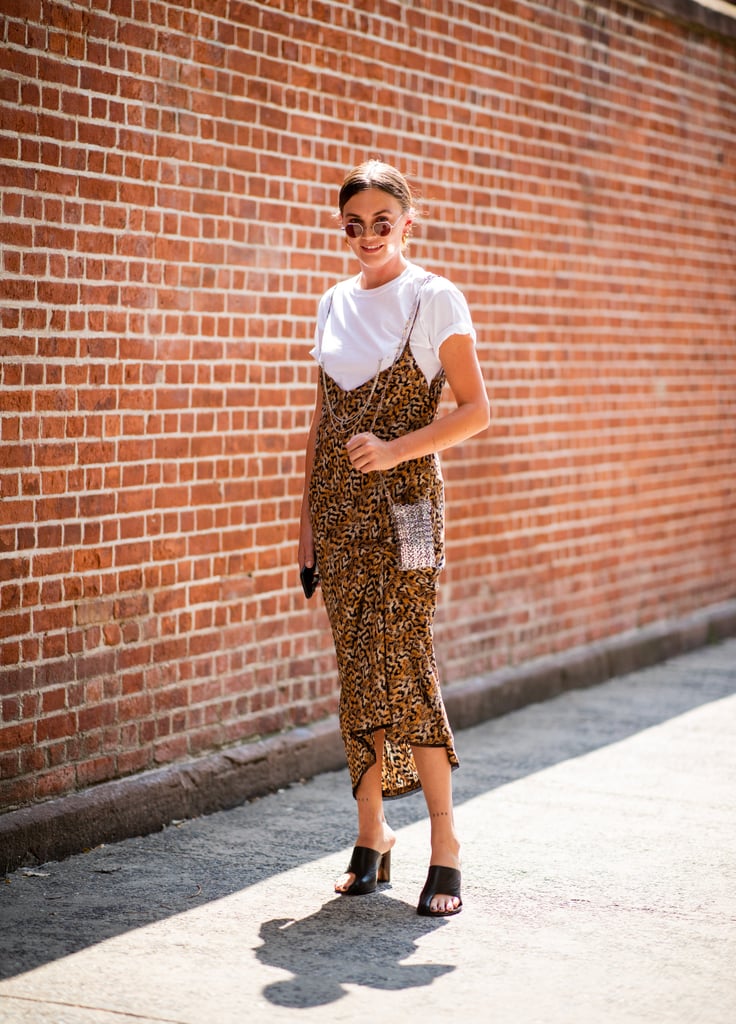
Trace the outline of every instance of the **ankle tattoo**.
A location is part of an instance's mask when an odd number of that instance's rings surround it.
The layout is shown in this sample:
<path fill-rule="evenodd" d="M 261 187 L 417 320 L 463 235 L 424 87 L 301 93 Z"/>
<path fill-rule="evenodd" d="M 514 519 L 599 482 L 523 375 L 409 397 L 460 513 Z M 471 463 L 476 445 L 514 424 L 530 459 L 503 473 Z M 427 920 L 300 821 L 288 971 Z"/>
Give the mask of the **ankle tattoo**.
<path fill-rule="evenodd" d="M 450 816 L 450 812 L 446 811 L 440 811 L 436 812 L 432 812 L 430 816 L 433 818 L 439 817 L 443 816 L 446 817 Z"/>

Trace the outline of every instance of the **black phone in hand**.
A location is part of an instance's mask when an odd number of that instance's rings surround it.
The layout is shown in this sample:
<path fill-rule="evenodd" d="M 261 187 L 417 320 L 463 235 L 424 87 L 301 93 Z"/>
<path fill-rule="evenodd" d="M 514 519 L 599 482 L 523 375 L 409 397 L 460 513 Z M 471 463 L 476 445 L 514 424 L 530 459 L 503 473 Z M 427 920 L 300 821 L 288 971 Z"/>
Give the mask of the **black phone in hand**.
<path fill-rule="evenodd" d="M 316 565 L 311 567 L 305 566 L 300 572 L 300 577 L 305 596 L 308 599 L 312 597 L 319 583 L 320 578 Z"/>

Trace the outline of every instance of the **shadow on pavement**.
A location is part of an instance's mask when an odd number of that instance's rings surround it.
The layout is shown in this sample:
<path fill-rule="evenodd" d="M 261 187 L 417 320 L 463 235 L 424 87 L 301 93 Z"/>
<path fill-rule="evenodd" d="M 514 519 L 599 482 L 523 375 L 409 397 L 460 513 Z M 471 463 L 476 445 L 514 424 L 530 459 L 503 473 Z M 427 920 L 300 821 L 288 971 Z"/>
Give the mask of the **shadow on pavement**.
<path fill-rule="evenodd" d="M 416 952 L 417 942 L 424 934 L 448 922 L 417 917 L 414 906 L 376 895 L 362 899 L 360 929 L 351 929 L 351 944 L 345 944 L 346 920 L 350 913 L 349 901 L 342 897 L 333 899 L 309 917 L 299 920 L 271 920 L 263 923 L 259 934 L 264 944 L 255 950 L 257 958 L 263 964 L 290 972 L 295 977 L 275 982 L 265 987 L 263 995 L 273 1004 L 285 1007 L 311 1008 L 335 1002 L 347 994 L 344 985 L 355 985 L 389 991 L 429 985 L 437 978 L 455 969 L 453 965 L 431 964 L 408 965 L 401 962 Z M 325 970 L 325 963 L 339 967 L 339 982 Z"/>

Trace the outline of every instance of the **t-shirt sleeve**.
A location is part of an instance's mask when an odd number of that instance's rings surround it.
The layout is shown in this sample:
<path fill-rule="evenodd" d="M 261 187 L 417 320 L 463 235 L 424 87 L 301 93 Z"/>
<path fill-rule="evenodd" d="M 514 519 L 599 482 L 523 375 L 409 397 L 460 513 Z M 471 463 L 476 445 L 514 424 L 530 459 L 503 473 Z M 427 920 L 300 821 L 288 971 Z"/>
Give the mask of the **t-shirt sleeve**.
<path fill-rule="evenodd" d="M 416 340 L 430 348 L 437 354 L 443 342 L 449 337 L 455 334 L 470 334 L 475 344 L 476 334 L 467 302 L 461 291 L 447 279 L 438 277 L 433 280 L 427 288 L 429 294 L 422 300 L 421 321 L 423 329 Z"/>
<path fill-rule="evenodd" d="M 309 354 L 315 361 L 319 362 L 321 351 L 321 347 L 322 337 L 327 317 L 327 313 L 329 306 L 329 302 L 330 290 L 322 295 L 318 306 L 317 315 L 313 340 L 314 342 L 313 346 L 310 350 Z"/>

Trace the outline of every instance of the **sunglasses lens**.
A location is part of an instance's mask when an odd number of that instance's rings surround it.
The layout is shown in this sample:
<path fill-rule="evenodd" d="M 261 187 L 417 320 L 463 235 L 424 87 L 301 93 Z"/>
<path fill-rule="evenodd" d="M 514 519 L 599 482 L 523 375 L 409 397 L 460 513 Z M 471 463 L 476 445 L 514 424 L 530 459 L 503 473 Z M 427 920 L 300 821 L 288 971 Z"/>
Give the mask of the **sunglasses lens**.
<path fill-rule="evenodd" d="M 382 220 L 374 222 L 373 229 L 376 236 L 385 237 L 391 234 L 392 226 L 388 221 Z"/>
<path fill-rule="evenodd" d="M 349 238 L 357 238 L 361 236 L 363 232 L 363 228 L 360 224 L 353 222 L 348 222 L 344 227 L 345 232 Z"/>

